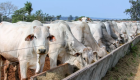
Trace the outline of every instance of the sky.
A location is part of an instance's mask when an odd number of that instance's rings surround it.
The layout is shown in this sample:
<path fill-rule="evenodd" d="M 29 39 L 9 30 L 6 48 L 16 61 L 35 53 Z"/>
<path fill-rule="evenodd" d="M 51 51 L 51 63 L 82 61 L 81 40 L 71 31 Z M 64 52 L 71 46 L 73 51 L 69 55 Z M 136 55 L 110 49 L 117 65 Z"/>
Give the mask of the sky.
<path fill-rule="evenodd" d="M 126 19 L 130 18 L 128 14 L 127 16 L 124 12 L 126 8 L 127 9 L 131 7 L 130 6 L 129 0 L 28 0 L 28 1 L 32 3 L 32 7 L 33 9 L 32 13 L 36 13 L 34 12 L 41 9 L 43 12 L 44 13 L 51 15 L 57 16 L 55 15 L 60 15 L 64 17 L 66 17 L 70 15 L 74 16 L 72 17 L 79 16 L 77 17 L 84 16 L 90 17 L 103 18 L 113 18 L 122 19 Z M 0 3 L 3 2 L 9 1 L 20 9 L 20 8 L 24 7 L 24 3 L 28 2 L 27 1 L 27 0 L 0 0 Z"/>

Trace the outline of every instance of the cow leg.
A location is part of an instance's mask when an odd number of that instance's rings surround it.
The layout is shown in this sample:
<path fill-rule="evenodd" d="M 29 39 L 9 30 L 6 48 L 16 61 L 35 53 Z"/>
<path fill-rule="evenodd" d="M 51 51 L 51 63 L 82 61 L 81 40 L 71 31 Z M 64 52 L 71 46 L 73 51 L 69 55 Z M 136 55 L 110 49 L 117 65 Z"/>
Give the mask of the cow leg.
<path fill-rule="evenodd" d="M 10 61 L 6 60 L 4 66 L 5 64 L 4 69 L 4 80 L 7 80 L 8 74 L 7 76 L 10 65 Z"/>
<path fill-rule="evenodd" d="M 16 63 L 14 68 L 15 74 L 15 79 L 18 80 L 19 80 L 19 74 L 18 73 L 19 65 L 17 64 Z"/>
<path fill-rule="evenodd" d="M 57 66 L 57 60 L 58 56 L 56 52 L 55 53 L 51 53 L 49 54 L 50 62 L 50 69 L 51 69 Z"/>
<path fill-rule="evenodd" d="M 0 80 L 1 80 L 1 68 L 3 63 L 2 56 L 0 56 Z"/>
<path fill-rule="evenodd" d="M 28 80 L 27 75 L 28 62 L 24 61 L 20 61 L 19 64 L 20 62 L 20 70 L 21 76 L 21 80 Z"/>
<path fill-rule="evenodd" d="M 44 64 L 42 64 L 41 67 L 40 72 L 42 72 L 44 67 Z"/>

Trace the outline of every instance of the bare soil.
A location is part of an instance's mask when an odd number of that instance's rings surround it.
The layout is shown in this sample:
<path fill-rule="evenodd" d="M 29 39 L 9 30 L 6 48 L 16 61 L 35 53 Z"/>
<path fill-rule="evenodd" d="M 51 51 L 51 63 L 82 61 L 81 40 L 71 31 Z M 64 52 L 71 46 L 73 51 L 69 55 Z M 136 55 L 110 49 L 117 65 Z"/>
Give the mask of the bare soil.
<path fill-rule="evenodd" d="M 133 51 L 132 51 L 124 57 L 121 59 L 119 61 L 116 66 L 108 71 L 105 77 L 102 78 L 102 80 L 140 80 L 140 41 L 135 47 L 134 49 L 133 47 Z"/>
<path fill-rule="evenodd" d="M 8 80 L 16 80 L 15 77 L 15 76 L 19 76 L 19 79 L 21 77 L 20 74 L 20 69 L 18 69 L 18 71 L 19 75 L 15 75 L 15 73 L 13 69 L 14 68 L 13 65 L 10 65 L 10 67 L 8 71 L 9 71 L 8 74 Z M 43 71 L 49 70 L 50 68 L 50 64 L 49 57 L 46 57 L 45 62 L 44 68 Z M 28 69 L 27 76 L 28 76 L 28 80 L 30 80 L 30 77 L 34 75 L 35 75 L 35 70 Z M 1 80 L 4 80 L 4 76 L 3 67 L 2 68 L 2 76 Z"/>

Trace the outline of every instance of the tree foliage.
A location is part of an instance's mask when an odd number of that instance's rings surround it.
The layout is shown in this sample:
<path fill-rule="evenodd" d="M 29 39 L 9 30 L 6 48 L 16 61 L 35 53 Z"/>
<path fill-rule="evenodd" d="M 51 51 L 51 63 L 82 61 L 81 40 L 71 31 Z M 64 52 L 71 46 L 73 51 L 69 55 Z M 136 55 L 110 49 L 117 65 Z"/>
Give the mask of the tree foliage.
<path fill-rule="evenodd" d="M 23 21 L 31 22 L 31 21 L 35 20 L 44 21 L 42 22 L 47 21 L 52 21 L 56 19 L 57 17 L 58 21 L 61 17 L 61 15 L 56 16 L 56 18 L 53 14 L 52 16 L 48 14 L 45 13 L 45 15 L 42 10 L 38 10 L 34 13 L 31 14 L 32 10 L 33 10 L 32 5 L 32 3 L 27 1 L 24 5 L 24 7 L 14 11 L 12 15 L 12 20 L 13 24 L 14 22 Z M 6 16 L 3 16 L 2 18 L 4 17 L 5 19 L 2 20 L 5 20 L 9 20 L 11 22 L 9 19 L 11 19 Z M 2 19 L 1 19 L 0 17 L 0 22 Z"/>
<path fill-rule="evenodd" d="M 77 21 L 79 17 L 77 16 L 75 16 L 75 21 Z"/>
<path fill-rule="evenodd" d="M 69 21 L 73 20 L 73 18 L 71 14 L 68 18 L 68 22 Z"/>
<path fill-rule="evenodd" d="M 139 20 L 140 18 L 140 3 L 139 5 L 138 1 L 131 1 L 131 3 L 130 1 L 131 5 L 130 9 L 127 9 L 123 12 L 127 14 L 125 15 L 130 15 L 131 19 L 134 20 Z"/>
<path fill-rule="evenodd" d="M 43 21 L 44 15 L 42 11 L 43 10 L 40 10 L 36 11 L 34 15 L 35 15 L 36 19 L 36 20 Z"/>
<path fill-rule="evenodd" d="M 32 3 L 27 1 L 25 4 L 25 10 L 27 11 L 28 15 L 30 15 L 32 10 L 33 10 L 32 5 Z"/>
<path fill-rule="evenodd" d="M 58 15 L 57 17 L 56 15 L 57 20 L 60 20 L 61 16 L 62 15 Z"/>
<path fill-rule="evenodd" d="M 48 14 L 46 15 L 45 13 L 45 20 L 48 21 L 54 21 L 55 20 L 55 16 L 53 14 L 52 16 Z"/>
<path fill-rule="evenodd" d="M 2 14 L 0 12 L 0 23 L 2 20 Z"/>
<path fill-rule="evenodd" d="M 28 12 L 24 9 L 26 8 L 20 8 L 20 9 L 15 11 L 12 16 L 12 22 L 15 22 L 22 21 L 26 20 L 25 14 Z"/>

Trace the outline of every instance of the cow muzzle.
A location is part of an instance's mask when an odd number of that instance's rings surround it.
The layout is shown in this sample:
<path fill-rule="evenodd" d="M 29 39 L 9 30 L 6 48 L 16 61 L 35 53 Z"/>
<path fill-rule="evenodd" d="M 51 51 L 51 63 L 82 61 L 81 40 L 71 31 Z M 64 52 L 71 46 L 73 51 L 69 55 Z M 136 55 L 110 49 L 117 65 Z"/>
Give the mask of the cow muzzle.
<path fill-rule="evenodd" d="M 40 54 L 41 53 L 45 53 L 46 51 L 46 49 L 39 49 Z"/>
<path fill-rule="evenodd" d="M 46 53 L 46 49 L 38 49 L 38 54 L 45 54 Z"/>

